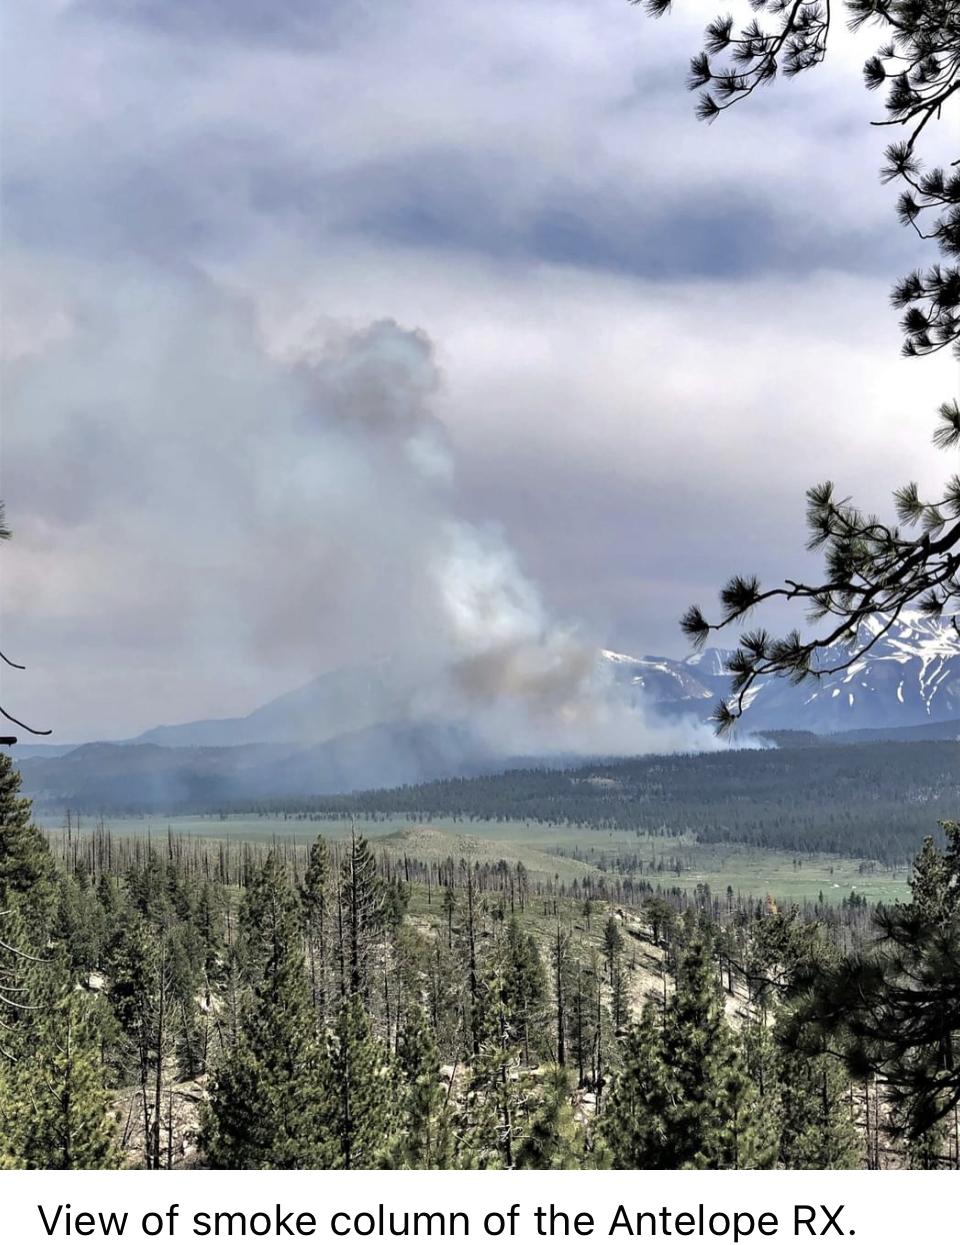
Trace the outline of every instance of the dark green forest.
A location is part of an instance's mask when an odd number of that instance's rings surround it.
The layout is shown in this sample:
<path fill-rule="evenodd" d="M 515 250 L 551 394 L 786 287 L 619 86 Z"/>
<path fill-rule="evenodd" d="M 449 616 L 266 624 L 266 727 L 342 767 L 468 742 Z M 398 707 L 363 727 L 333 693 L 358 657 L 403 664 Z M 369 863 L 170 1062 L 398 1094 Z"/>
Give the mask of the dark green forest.
<path fill-rule="evenodd" d="M 897 865 L 909 863 L 936 821 L 954 816 L 960 794 L 956 742 L 897 743 L 741 750 L 689 755 L 647 756 L 588 764 L 571 769 L 514 769 L 505 773 L 347 795 L 280 800 L 255 806 L 260 812 L 325 817 L 372 817 L 397 813 L 424 820 L 443 817 L 482 821 L 523 820 L 541 824 L 570 823 L 593 830 L 617 829 L 646 834 L 692 832 L 701 842 L 735 842 L 799 852 L 842 852 Z M 230 811 L 248 811 L 246 803 Z"/>
<path fill-rule="evenodd" d="M 910 903 L 871 913 L 858 906 L 819 913 L 697 892 L 638 890 L 632 904 L 530 878 L 522 865 L 391 860 L 346 826 L 343 840 L 296 847 L 112 839 L 101 831 L 51 843 L 35 825 L 10 760 L 0 765 L 0 1154 L 5 1167 L 418 1168 L 802 1168 L 957 1167 L 960 1078 L 952 1059 L 960 1002 L 951 992 L 960 953 L 960 828 L 947 825 L 943 849 L 928 839 L 915 865 Z"/>

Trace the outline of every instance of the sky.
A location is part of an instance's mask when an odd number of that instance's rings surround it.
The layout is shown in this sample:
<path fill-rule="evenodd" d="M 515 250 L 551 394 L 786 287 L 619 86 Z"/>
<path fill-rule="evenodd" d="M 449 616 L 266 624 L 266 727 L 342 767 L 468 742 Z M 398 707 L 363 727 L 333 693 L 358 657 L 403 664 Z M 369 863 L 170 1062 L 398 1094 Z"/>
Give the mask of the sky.
<path fill-rule="evenodd" d="M 7 11 L 3 43 L 3 359 L 2 492 L 15 538 L 2 549 L 2 647 L 28 670 L 5 672 L 4 705 L 63 740 L 125 737 L 158 723 L 242 713 L 328 669 L 388 659 L 419 676 L 443 668 L 468 696 L 506 686 L 552 712 L 596 645 L 633 653 L 684 654 L 676 619 L 693 600 L 708 606 L 731 572 L 814 573 L 803 547 L 803 490 L 824 477 L 876 510 L 909 477 L 934 490 L 947 466 L 929 444 L 934 409 L 954 385 L 949 360 L 902 361 L 889 285 L 928 256 L 893 216 L 895 191 L 877 180 L 887 133 L 868 127 L 881 102 L 862 90 L 858 68 L 877 39 L 838 30 L 827 65 L 804 79 L 776 84 L 709 127 L 695 120 L 684 71 L 715 5 L 693 0 L 657 23 L 623 0 L 148 0 L 35 0 Z"/>

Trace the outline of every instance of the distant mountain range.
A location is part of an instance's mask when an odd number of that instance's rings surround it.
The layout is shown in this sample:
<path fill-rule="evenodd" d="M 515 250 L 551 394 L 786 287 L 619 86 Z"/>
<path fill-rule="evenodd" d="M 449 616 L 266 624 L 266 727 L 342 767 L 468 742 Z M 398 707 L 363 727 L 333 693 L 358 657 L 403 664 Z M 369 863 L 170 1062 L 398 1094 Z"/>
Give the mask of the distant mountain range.
<path fill-rule="evenodd" d="M 796 686 L 776 677 L 761 681 L 751 689 L 744 727 L 752 731 L 775 729 L 807 730 L 822 734 L 855 729 L 866 730 L 944 722 L 960 717 L 960 639 L 952 619 L 932 619 L 910 612 L 882 633 L 885 623 L 878 617 L 863 625 L 858 648 L 874 641 L 872 649 L 848 668 Z M 372 727 L 408 721 L 412 696 L 409 686 L 389 662 L 327 673 L 240 718 L 207 720 L 153 728 L 130 742 L 182 747 L 225 746 L 255 743 L 320 743 Z M 729 649 L 709 648 L 682 659 L 630 655 L 604 650 L 599 659 L 620 692 L 637 708 L 655 706 L 660 712 L 707 719 L 719 699 L 729 696 Z M 821 668 L 828 670 L 849 661 L 850 650 L 835 645 L 821 654 Z"/>
<path fill-rule="evenodd" d="M 861 625 L 857 648 L 873 643 L 871 649 L 847 667 L 795 686 L 781 677 L 760 680 L 749 690 L 743 726 L 748 730 L 807 730 L 821 735 L 853 730 L 885 730 L 943 723 L 960 718 L 960 637 L 952 619 L 928 618 L 910 611 L 887 628 L 886 620 L 876 617 Z M 658 704 L 662 712 L 707 715 L 717 701 L 730 696 L 728 665 L 732 650 L 709 648 L 684 659 L 636 658 L 609 652 L 604 654 L 620 682 L 636 687 L 639 696 Z M 827 672 L 847 664 L 852 650 L 835 644 L 820 655 L 819 668 Z"/>
<path fill-rule="evenodd" d="M 260 743 L 315 744 L 380 725 L 409 719 L 412 695 L 409 680 L 402 678 L 391 663 L 382 661 L 368 666 L 348 667 L 320 675 L 305 686 L 280 696 L 241 718 L 212 719 L 154 727 L 130 742 L 175 747 L 230 746 Z"/>
<path fill-rule="evenodd" d="M 87 744 L 73 749 L 26 747 L 19 757 L 25 791 L 43 807 L 98 809 L 208 807 L 280 796 L 324 794 L 484 773 L 539 759 L 504 755 L 463 720 L 418 720 L 412 711 L 413 692 L 389 662 L 328 673 L 242 717 L 159 726 L 128 742 Z M 960 735 L 960 639 L 951 619 L 929 619 L 912 613 L 886 628 L 880 618 L 869 621 L 859 639 L 862 646 L 873 641 L 870 651 L 847 668 L 797 686 L 782 679 L 762 680 L 751 690 L 744 728 L 779 747 L 808 746 L 826 734 L 839 743 L 894 740 L 955 739 Z M 607 650 L 599 656 L 601 670 L 609 677 L 612 694 L 646 715 L 703 720 L 729 691 L 729 650 L 710 648 L 684 659 L 632 656 Z M 850 651 L 836 648 L 823 654 L 820 667 L 827 671 L 848 661 Z M 551 757 L 551 765 L 575 759 Z"/>
<path fill-rule="evenodd" d="M 506 758 L 491 756 L 467 730 L 454 724 L 402 724 L 378 726 L 342 735 L 329 742 L 311 745 L 268 743 L 221 746 L 166 746 L 153 743 L 94 743 L 82 745 L 62 756 L 31 757 L 18 761 L 25 790 L 41 810 L 73 808 L 89 812 L 139 810 L 206 809 L 247 802 L 247 806 L 273 797 L 328 794 L 374 787 L 392 787 L 429 777 L 471 776 L 502 769 Z"/>

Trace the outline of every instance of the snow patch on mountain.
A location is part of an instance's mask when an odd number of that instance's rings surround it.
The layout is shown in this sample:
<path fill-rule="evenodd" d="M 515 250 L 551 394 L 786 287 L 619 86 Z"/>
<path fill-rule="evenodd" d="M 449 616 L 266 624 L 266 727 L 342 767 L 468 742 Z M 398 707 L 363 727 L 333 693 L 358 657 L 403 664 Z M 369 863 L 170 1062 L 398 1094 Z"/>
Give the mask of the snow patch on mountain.
<path fill-rule="evenodd" d="M 794 686 L 784 679 L 770 678 L 755 682 L 744 699 L 749 712 L 743 725 L 759 729 L 804 729 L 822 733 L 950 721 L 960 716 L 960 636 L 952 618 L 932 618 L 915 611 L 904 611 L 897 619 L 876 615 L 862 622 L 854 645 L 834 644 L 819 654 L 820 677 Z M 731 649 L 709 648 L 680 660 L 606 652 L 602 655 L 619 681 L 629 677 L 668 712 L 703 712 L 718 700 L 730 697 L 729 668 Z"/>

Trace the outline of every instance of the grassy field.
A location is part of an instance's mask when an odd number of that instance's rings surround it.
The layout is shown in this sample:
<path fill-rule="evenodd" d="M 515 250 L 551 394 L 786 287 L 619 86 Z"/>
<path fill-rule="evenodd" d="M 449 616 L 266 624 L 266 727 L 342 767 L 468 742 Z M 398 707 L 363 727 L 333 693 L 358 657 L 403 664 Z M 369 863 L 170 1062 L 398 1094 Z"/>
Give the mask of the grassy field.
<path fill-rule="evenodd" d="M 469 822 L 441 818 L 425 826 L 402 817 L 357 821 L 357 829 L 386 850 L 426 860 L 467 857 L 478 861 L 522 860 L 531 874 L 569 881 L 598 870 L 616 872 L 620 856 L 638 857 L 643 862 L 643 876 L 655 884 L 690 889 L 707 882 L 716 894 L 730 887 L 737 894 L 762 897 L 769 893 L 779 900 L 816 899 L 821 892 L 827 901 L 839 902 L 854 891 L 871 903 L 888 902 L 907 895 L 906 874 L 854 858 L 823 854 L 800 855 L 739 844 L 701 844 L 688 837 L 642 836 L 624 831 L 595 831 L 572 825 L 545 826 L 523 821 Z M 171 833 L 204 839 L 258 842 L 281 840 L 308 843 L 320 834 L 332 839 L 342 838 L 350 831 L 346 821 L 246 816 L 139 817 L 106 819 L 104 824 L 116 837 L 148 836 L 162 840 Z M 81 820 L 81 834 L 93 830 L 94 819 Z M 46 828 L 55 833 L 63 826 L 50 823 Z"/>

